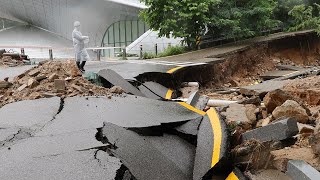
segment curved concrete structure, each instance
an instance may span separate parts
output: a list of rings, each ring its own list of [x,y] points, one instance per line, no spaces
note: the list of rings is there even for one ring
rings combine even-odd
[[[0,0],[0,16],[12,17],[9,19],[17,19],[19,20],[55,33],[67,39],[71,39],[71,35],[73,28],[73,22],[77,20],[81,21],[82,25],[82,34],[90,36],[90,46],[101,46],[103,36],[108,27],[113,23],[122,20],[132,20],[138,18],[139,10],[146,7],[138,1],[140,0],[65,0]]]

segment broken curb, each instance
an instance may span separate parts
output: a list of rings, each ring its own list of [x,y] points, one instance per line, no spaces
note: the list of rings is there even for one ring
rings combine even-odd
[[[252,130],[242,134],[242,142],[253,139],[257,140],[261,142],[276,141],[287,139],[298,134],[299,131],[296,119],[289,118],[279,121],[277,121],[266,126]]]
[[[288,163],[287,171],[286,174],[287,174],[294,180],[319,180],[320,176],[320,173],[315,169],[311,166],[303,161],[299,160],[290,160]]]

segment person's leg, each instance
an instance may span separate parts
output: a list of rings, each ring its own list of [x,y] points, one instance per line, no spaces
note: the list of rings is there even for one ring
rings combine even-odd
[[[81,55],[78,53],[76,53],[76,64],[79,70],[81,69],[80,60],[81,62]]]
[[[85,67],[86,61],[82,61],[80,67],[80,69],[84,72],[85,72],[84,65]]]

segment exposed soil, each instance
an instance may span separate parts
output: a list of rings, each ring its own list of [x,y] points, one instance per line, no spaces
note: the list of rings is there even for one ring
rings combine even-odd
[[[214,65],[212,74],[214,74],[211,81],[201,88],[201,93],[209,96],[212,98],[216,98],[228,100],[232,100],[237,99],[238,94],[222,95],[214,93],[219,89],[234,87],[239,87],[256,84],[261,82],[260,75],[272,70],[277,70],[276,65],[290,65],[302,67],[316,66],[320,66],[320,39],[314,34],[309,34],[307,35],[287,38],[261,44],[257,44],[248,48],[230,55],[218,56],[226,59],[225,63]],[[313,87],[319,83],[319,79],[313,78],[315,79],[307,79],[312,84],[305,84],[305,86]],[[307,96],[308,102],[314,96],[297,92],[295,95],[299,97]],[[315,99],[310,105],[317,105],[319,100]],[[294,84],[290,87],[296,88]],[[291,91],[288,86],[288,91]],[[302,83],[305,80],[301,80]],[[296,85],[300,87],[300,84]]]

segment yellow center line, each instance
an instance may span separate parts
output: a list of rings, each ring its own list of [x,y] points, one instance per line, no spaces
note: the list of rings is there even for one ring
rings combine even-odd
[[[165,99],[166,99],[170,100],[172,97],[173,92],[170,88],[167,92]]]
[[[182,66],[178,67],[176,67],[168,71],[166,72],[170,74],[171,74],[180,69],[184,67]]]
[[[219,162],[220,158],[220,151],[222,140],[222,133],[221,126],[218,114],[217,113],[215,110],[216,109],[211,108],[207,113],[208,117],[209,117],[213,132],[214,137],[213,141],[214,140],[213,150],[212,161],[211,167],[213,167]]]
[[[178,102],[179,104],[190,110],[203,116],[207,113],[205,112],[200,110],[184,102]]]
[[[226,179],[227,180],[239,180],[239,179],[233,171]]]

